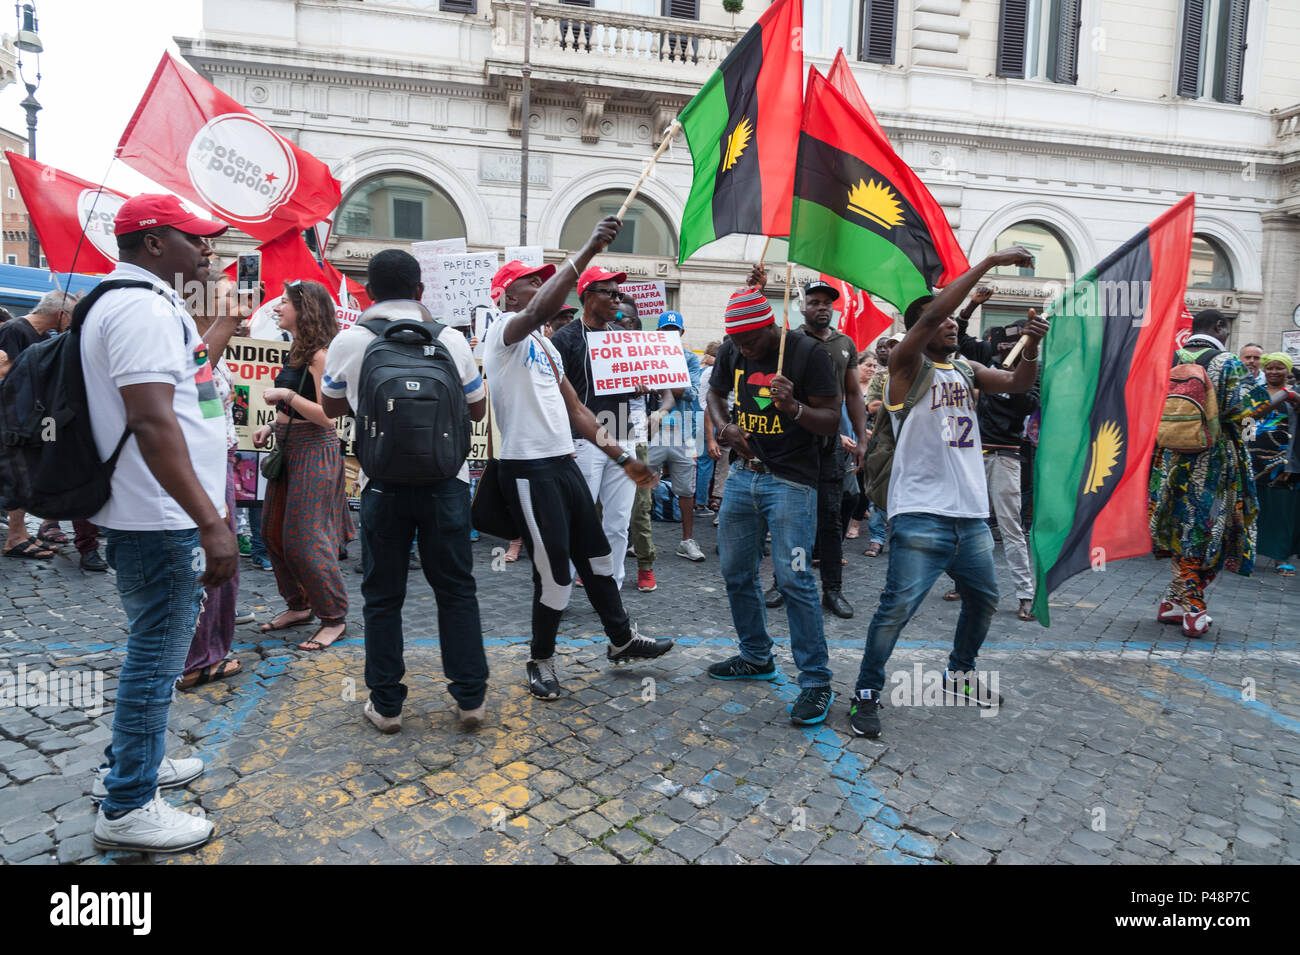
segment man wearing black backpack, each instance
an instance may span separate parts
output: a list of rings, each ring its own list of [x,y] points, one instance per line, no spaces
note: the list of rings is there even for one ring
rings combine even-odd
[[[1031,340],[1014,372],[951,358],[958,348],[958,323],[950,316],[987,270],[1003,265],[1033,265],[1033,258],[1025,249],[1015,246],[991,255],[933,296],[920,297],[905,310],[906,335],[891,353],[884,405],[889,417],[875,427],[868,460],[867,485],[878,494],[881,479],[874,450],[883,441],[894,440],[886,489],[889,519],[889,563],[883,595],[869,628],[849,719],[855,735],[879,737],[881,696],[886,680],[885,668],[903,627],[910,621],[939,575],[946,570],[955,580],[963,603],[942,683],[945,694],[992,709],[1002,702],[995,689],[973,673],[977,653],[985,640],[998,598],[991,533],[988,527],[988,492],[973,388],[1006,395],[1029,391],[1037,378],[1038,344],[1049,328],[1045,319],[1032,317],[1023,328]]]
[[[207,281],[212,251],[207,240],[228,227],[190,214],[174,196],[141,195],[124,202],[114,220],[120,258],[118,267],[76,307],[69,335],[29,348],[28,361],[41,349],[78,344],[94,442],[101,461],[115,461],[108,500],[89,519],[105,531],[107,562],[115,569],[117,586],[129,625],[125,660],[120,672],[107,770],[94,785],[106,791],[93,832],[99,848],[162,852],[194,848],[211,838],[213,823],[174,809],[157,795],[157,789],[186,784],[204,771],[201,759],[164,759],[164,740],[173,684],[180,675],[193,637],[202,586],[221,586],[237,569],[237,543],[224,517],[226,484],[226,423],[212,380],[207,348],[176,289]]]
[[[383,734],[399,732],[405,696],[402,615],[412,541],[418,537],[422,570],[436,597],[441,658],[462,725],[470,729],[483,723],[488,673],[472,566],[467,458],[470,420],[480,421],[486,413],[486,394],[469,345],[461,331],[434,321],[422,304],[423,286],[417,261],[406,251],[388,248],[370,259],[366,292],[374,304],[331,342],[322,379],[322,408],[328,416],[356,415],[356,448],[367,482],[361,498],[361,531],[364,543],[363,584],[367,685],[370,690],[364,714]]]

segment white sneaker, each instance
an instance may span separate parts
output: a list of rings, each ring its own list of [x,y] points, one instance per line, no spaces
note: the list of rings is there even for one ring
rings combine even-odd
[[[676,550],[676,554],[681,557],[697,562],[706,560],[705,556],[693,539],[687,539],[681,541]]]
[[[143,806],[127,813],[118,819],[110,820],[101,809],[97,817],[93,833],[93,843],[97,848],[107,850],[126,850],[142,852],[175,852],[195,848],[207,842],[213,834],[214,826],[210,821],[180,810],[166,803],[156,791],[153,799]]]
[[[378,713],[371,700],[367,698],[364,708],[365,717],[383,734],[396,734],[401,729],[402,721],[400,714],[395,717],[387,717]]]
[[[178,759],[164,758],[159,766],[156,785],[159,789],[180,787],[190,783],[204,772],[205,766],[200,758],[188,758]],[[107,767],[100,767],[96,772],[91,791],[92,798],[101,801],[107,798],[106,779],[109,771]]]
[[[457,713],[462,729],[467,730],[476,730],[484,723],[486,716],[486,705],[485,703],[474,709],[468,710],[457,707]]]

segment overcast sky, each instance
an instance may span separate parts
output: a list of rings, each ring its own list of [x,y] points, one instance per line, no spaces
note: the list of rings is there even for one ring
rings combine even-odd
[[[36,0],[39,34],[45,50],[39,57],[41,81],[35,96],[43,108],[38,114],[37,159],[96,183],[103,181],[116,145],[164,50],[179,53],[171,37],[178,35],[197,36],[201,21],[201,0]],[[26,114],[19,105],[27,93],[17,82],[0,92],[0,125],[26,137]],[[119,161],[114,162],[106,184],[123,192],[163,191]],[[15,34],[17,27],[12,4],[0,2],[0,33]],[[38,57],[23,54],[23,74],[33,79]]]

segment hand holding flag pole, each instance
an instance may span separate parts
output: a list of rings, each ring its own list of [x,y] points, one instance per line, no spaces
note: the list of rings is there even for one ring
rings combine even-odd
[[[1002,364],[1004,368],[1011,368],[1031,339],[1028,334],[1022,334],[1016,345],[1012,349],[1004,360]],[[1030,322],[1037,317],[1037,310],[1030,308],[1027,317]]]

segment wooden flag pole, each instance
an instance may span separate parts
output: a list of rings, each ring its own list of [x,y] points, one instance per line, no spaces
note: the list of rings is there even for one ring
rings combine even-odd
[[[674,119],[667,129],[665,137],[651,158],[645,169],[629,193],[616,214],[619,219],[623,217],[638,193],[640,188],[649,175],[660,156],[670,144],[676,132],[680,127],[678,120]]]
[[[760,269],[763,268],[772,237],[768,235],[759,258],[758,264]]]
[[[781,333],[776,374],[782,375],[784,353],[789,326],[788,318],[789,314],[790,290],[792,279],[792,263],[788,262],[784,296],[783,319],[783,324]]]

